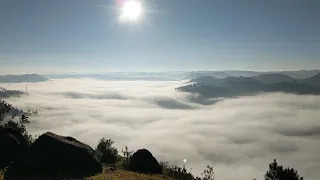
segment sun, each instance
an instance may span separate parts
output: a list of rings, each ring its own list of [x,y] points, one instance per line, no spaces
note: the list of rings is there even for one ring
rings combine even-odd
[[[128,0],[123,3],[121,8],[120,9],[120,20],[123,21],[138,21],[142,15],[143,11],[143,8],[141,2],[137,0]]]

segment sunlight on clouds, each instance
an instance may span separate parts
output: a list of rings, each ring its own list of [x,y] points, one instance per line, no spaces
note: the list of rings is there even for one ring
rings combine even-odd
[[[39,135],[47,131],[51,131],[63,135],[72,136],[94,147],[101,137],[110,138],[115,141],[115,145],[119,150],[126,145],[133,150],[148,148],[159,161],[168,161],[180,165],[185,164],[188,169],[192,167],[192,172],[199,175],[207,165],[213,165],[216,179],[232,180],[237,179],[261,179],[268,168],[268,164],[275,158],[284,165],[298,169],[300,174],[309,180],[318,180],[318,171],[320,167],[320,145],[320,127],[319,123],[320,109],[320,96],[307,96],[278,93],[264,94],[248,97],[213,100],[208,103],[199,104],[199,98],[190,98],[190,94],[177,92],[173,89],[181,85],[185,82],[173,81],[104,81],[89,79],[65,79],[63,80],[52,80],[41,83],[28,84],[31,95],[21,98],[11,98],[6,100],[15,106],[26,109],[30,108],[38,110],[42,116],[30,118],[31,122],[27,128],[32,134]],[[25,83],[19,84],[1,84],[1,86],[12,89],[24,90]],[[229,173],[231,168],[234,173]]]

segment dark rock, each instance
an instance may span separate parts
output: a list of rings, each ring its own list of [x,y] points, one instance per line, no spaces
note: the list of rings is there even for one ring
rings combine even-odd
[[[79,178],[96,174],[102,172],[102,166],[91,147],[74,139],[75,138],[61,136],[48,132],[39,137],[29,148],[26,153],[10,165],[5,175],[5,180],[18,179],[52,179],[75,178]]]
[[[114,167],[108,167],[105,171],[108,173],[112,173],[116,171],[116,168]]]
[[[141,149],[139,150],[133,154],[130,160],[129,169],[131,171],[148,174],[162,174],[162,169],[159,163],[158,162],[148,150],[144,149]]]
[[[20,131],[13,128],[4,128],[4,130],[3,128],[4,132],[12,134],[20,143],[22,147],[23,149],[24,147],[24,150],[28,148],[28,140],[23,136],[21,132],[18,132]]]
[[[19,156],[26,151],[28,147],[28,143],[26,139],[22,136],[20,132],[11,128],[0,128],[0,169],[1,169],[7,166]]]

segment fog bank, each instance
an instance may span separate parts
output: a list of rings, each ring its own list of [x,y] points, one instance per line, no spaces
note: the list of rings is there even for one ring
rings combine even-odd
[[[195,175],[199,175],[206,165],[213,165],[216,179],[235,180],[262,179],[268,168],[268,164],[275,158],[283,165],[293,167],[306,179],[317,180],[320,175],[320,121],[320,96],[305,96],[279,93],[261,94],[256,96],[227,99],[217,99],[205,100],[197,96],[179,92],[173,90],[186,82],[172,81],[102,81],[90,79],[61,79],[40,83],[28,83],[29,95],[21,98],[11,98],[6,100],[19,108],[25,109],[38,110],[41,116],[30,118],[31,122],[28,126],[28,131],[35,135],[40,135],[45,132],[50,131],[58,134],[72,136],[90,145],[94,148],[101,137],[109,138],[115,141],[115,145],[119,151],[126,145],[131,149],[148,148],[159,161],[169,161],[176,164],[181,165],[183,159],[187,159],[186,167],[191,168]],[[0,84],[1,87],[25,91],[25,84]]]

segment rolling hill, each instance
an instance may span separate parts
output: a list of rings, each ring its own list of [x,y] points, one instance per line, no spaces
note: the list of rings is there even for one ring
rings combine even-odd
[[[191,72],[189,75],[184,78],[185,79],[193,79],[204,76],[209,76],[219,78],[223,78],[230,77],[230,75],[224,72],[220,71],[194,71],[196,72]]]
[[[260,74],[262,75],[254,76],[252,78],[265,84],[279,83],[282,82],[297,82],[297,80],[287,75],[283,74]]]
[[[225,70],[227,71],[197,71],[191,72],[183,79],[193,79],[204,76],[210,76],[218,78],[235,77],[253,77],[261,75],[272,75],[270,74],[284,75],[288,76],[294,79],[300,80],[312,77],[320,73],[320,70],[310,70],[290,71],[269,71],[265,72],[253,71],[230,70]]]
[[[320,87],[320,73],[316,75],[309,78],[307,78],[299,81],[302,83],[306,83],[314,86]]]
[[[247,95],[251,95],[263,92],[281,92],[299,94],[311,94],[316,95],[320,94],[320,74],[303,80],[298,80],[286,75],[280,74],[263,74],[258,76],[250,77],[229,77],[222,79],[217,78],[208,76],[199,77],[190,81],[191,84],[177,88],[176,90],[185,92],[196,93],[200,94],[203,98],[227,97],[231,97]]]
[[[48,79],[44,77],[37,74],[26,74],[24,75],[6,75],[0,76],[0,83],[14,83],[31,82],[44,82],[48,80]]]

